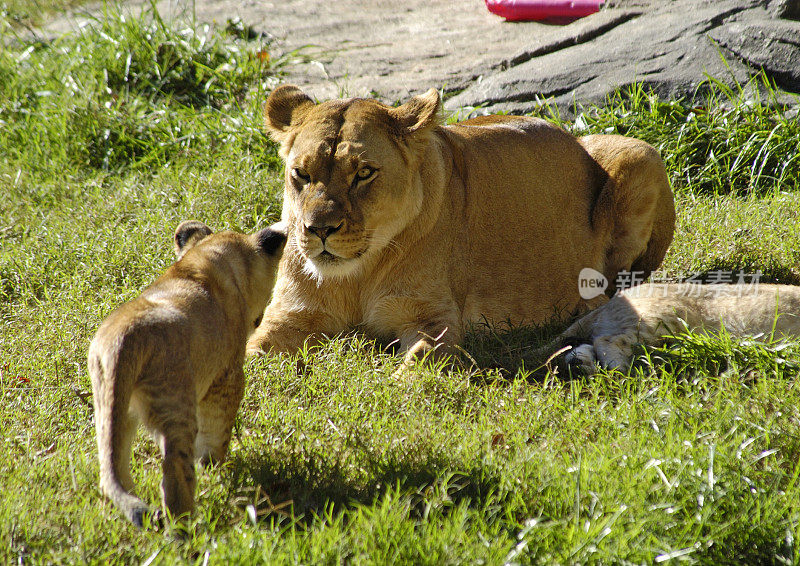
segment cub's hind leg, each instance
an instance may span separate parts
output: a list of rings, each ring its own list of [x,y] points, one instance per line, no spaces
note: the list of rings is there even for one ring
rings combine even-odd
[[[241,366],[229,370],[213,383],[198,405],[198,434],[195,445],[196,454],[203,465],[225,461],[237,412],[244,394],[244,374]]]
[[[604,369],[625,371],[629,365],[632,357],[633,346],[636,342],[635,336],[627,334],[605,335],[594,338],[592,343],[580,344],[575,346],[565,354],[564,361],[569,368],[576,371],[585,376],[591,376],[597,373],[598,365]]]
[[[630,365],[633,354],[633,347],[637,342],[636,334],[632,332],[622,334],[601,336],[594,339],[593,346],[598,362],[604,369],[613,370],[626,371]]]
[[[575,346],[564,355],[564,360],[568,368],[575,370],[581,375],[588,376],[594,375],[597,370],[597,361],[594,347],[590,344],[580,344]]]
[[[194,511],[194,495],[196,483],[196,477],[194,461],[194,444],[197,432],[195,416],[187,411],[170,422],[164,434],[163,445],[164,456],[163,466],[162,494],[165,505],[175,518]]]
[[[663,322],[644,321],[639,319],[633,320],[628,312],[617,319],[617,327],[612,330],[613,333],[595,334],[593,341],[593,348],[596,354],[598,362],[603,368],[610,370],[629,371],[634,355],[634,349],[637,345],[656,346],[662,341],[662,337],[670,332]]]
[[[196,480],[194,463],[195,453],[194,449],[197,432],[197,423],[194,387],[187,387],[170,395],[162,393],[160,397],[153,399],[148,411],[146,422],[158,439],[161,447],[163,459],[162,465],[163,475],[161,488],[164,505],[175,518],[191,513],[194,509],[194,495]]]

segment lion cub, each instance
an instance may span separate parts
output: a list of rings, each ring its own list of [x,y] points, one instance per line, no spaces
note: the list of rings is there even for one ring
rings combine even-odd
[[[644,284],[615,295],[610,301],[576,321],[549,345],[537,352],[541,355],[548,355],[569,344],[579,344],[566,351],[564,362],[586,374],[595,374],[598,364],[604,368],[626,370],[630,364],[634,346],[638,344],[658,345],[664,342],[664,338],[686,330],[700,330],[713,333],[721,328],[733,336],[761,335],[779,337],[800,336],[800,286],[762,284],[746,289],[732,285]]]
[[[162,495],[165,506],[174,517],[193,511],[195,482],[194,458],[206,463],[224,460],[244,388],[243,364],[246,339],[258,325],[272,290],[277,267],[286,239],[284,228],[275,225],[249,236],[228,231],[215,234],[202,222],[188,221],[179,225],[174,236],[177,261],[137,298],[117,308],[103,321],[88,350],[88,369],[92,381],[100,468],[100,487],[129,520],[141,528],[148,506],[132,494],[133,482],[130,473],[131,445],[139,419],[150,429],[160,446],[163,457]]]

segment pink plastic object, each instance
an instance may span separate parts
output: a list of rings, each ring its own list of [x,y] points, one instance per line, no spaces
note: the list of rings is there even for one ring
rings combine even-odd
[[[563,20],[567,21],[576,19],[598,12],[605,0],[485,0],[487,8],[492,13],[505,18],[510,21],[535,20]]]

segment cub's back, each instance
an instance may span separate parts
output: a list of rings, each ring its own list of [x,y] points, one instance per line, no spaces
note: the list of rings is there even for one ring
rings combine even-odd
[[[209,325],[211,311],[216,310],[199,289],[194,293],[170,293],[151,286],[140,296],[118,307],[101,324],[89,348],[89,365],[98,365],[105,370],[127,364],[135,373],[146,372],[149,365],[160,367],[166,364],[176,366],[190,359],[189,350],[193,349],[201,353],[209,352],[208,348],[198,347],[210,344],[198,344],[198,325]],[[197,302],[205,303],[211,310],[197,308]],[[186,308],[194,302],[196,308]],[[153,294],[153,300],[148,296],[148,292]],[[206,343],[211,341],[201,340]]]
[[[749,285],[710,285],[672,284],[662,285],[650,283],[631,288],[601,308],[618,318],[628,311],[631,320],[642,319],[654,326],[660,321],[674,321],[680,318],[692,328],[718,329],[720,325],[733,335],[748,335],[756,333],[770,333],[773,328],[779,333],[800,334],[800,286],[767,284]]]

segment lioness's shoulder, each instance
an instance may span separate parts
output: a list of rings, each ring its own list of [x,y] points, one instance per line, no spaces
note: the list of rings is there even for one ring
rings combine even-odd
[[[489,115],[476,117],[444,127],[444,130],[456,137],[462,137],[468,140],[490,139],[494,142],[506,140],[512,143],[521,137],[545,143],[554,143],[562,145],[571,146],[576,150],[579,145],[577,139],[571,134],[554,124],[545,120],[533,117],[500,115]]]
[[[504,115],[487,115],[485,116],[478,116],[456,123],[457,126],[480,127],[487,127],[501,125],[523,127],[551,127],[555,128],[555,126],[544,120],[537,118],[520,116]]]

